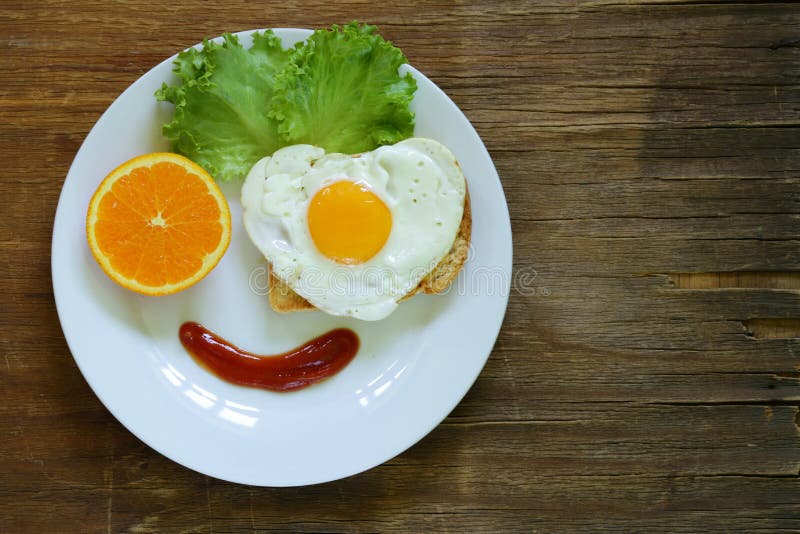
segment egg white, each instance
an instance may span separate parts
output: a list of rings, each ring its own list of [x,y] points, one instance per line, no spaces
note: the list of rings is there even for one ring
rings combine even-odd
[[[396,309],[399,300],[412,291],[449,251],[457,235],[463,213],[466,185],[464,177],[452,153],[443,145],[431,139],[413,138],[360,155],[326,154],[323,149],[309,145],[296,145],[283,148],[256,163],[250,171],[242,188],[242,201],[245,227],[252,241],[270,263],[273,271],[297,293],[319,309],[334,315],[350,316],[366,320],[380,320]],[[307,221],[309,202],[320,189],[340,180],[350,180],[366,186],[386,204],[392,214],[392,228],[385,246],[368,261],[355,265],[342,265],[329,259],[318,251],[311,237]]]

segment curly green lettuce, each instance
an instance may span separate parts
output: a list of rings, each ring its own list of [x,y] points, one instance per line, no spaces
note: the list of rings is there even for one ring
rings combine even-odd
[[[277,122],[269,116],[275,78],[289,62],[289,51],[283,49],[280,39],[271,32],[253,34],[253,45],[248,49],[244,49],[235,35],[225,34],[222,44],[205,40],[202,49],[190,49],[179,54],[175,62],[174,71],[182,83],[177,86],[163,86],[156,94],[157,99],[172,102],[175,106],[173,119],[163,127],[163,134],[172,142],[173,150],[198,163],[217,179],[224,181],[241,178],[257,160],[283,146],[279,135]]]
[[[328,31],[318,31],[293,49],[291,62],[276,78],[271,116],[279,122],[279,131],[286,144],[305,143],[323,147],[329,152],[357,153],[371,150],[381,145],[396,143],[413,135],[414,127],[414,115],[409,108],[417,83],[409,72],[402,76],[398,73],[398,68],[407,61],[402,52],[375,32],[375,26],[351,23],[343,27],[334,26]]]
[[[224,181],[243,178],[254,163],[283,146],[304,143],[320,146],[330,152],[359,153],[413,136],[414,116],[409,107],[417,85],[411,74],[399,75],[398,68],[407,61],[401,51],[375,33],[375,26],[352,23],[342,27],[334,26],[329,30],[317,30],[305,41],[288,50],[283,49],[280,40],[270,31],[254,34],[252,48],[244,49],[235,36],[226,33],[221,44],[205,40],[201,49],[190,49],[178,55],[174,70],[180,82],[177,86],[163,85],[155,97],[175,104],[174,118],[163,127],[163,134],[172,142],[173,150],[188,157],[202,166],[217,179]]]

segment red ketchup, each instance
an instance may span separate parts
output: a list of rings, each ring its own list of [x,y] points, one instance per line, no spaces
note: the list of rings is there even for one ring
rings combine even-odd
[[[305,388],[336,374],[344,368],[355,356],[359,347],[359,339],[352,330],[342,328],[332,330],[290,351],[276,355],[259,355],[244,351],[195,322],[186,322],[180,327],[179,336],[182,344],[195,360],[219,377],[234,384],[261,388],[277,392],[285,392]]]

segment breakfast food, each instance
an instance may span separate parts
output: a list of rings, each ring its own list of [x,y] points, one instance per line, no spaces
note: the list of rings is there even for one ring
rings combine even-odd
[[[198,165],[178,154],[166,153],[152,153],[135,158],[114,169],[100,184],[90,201],[86,223],[87,238],[91,251],[102,269],[116,282],[127,288],[146,295],[166,295],[185,289],[202,279],[216,266],[228,247],[231,235],[231,216],[226,200],[211,176]]]
[[[412,138],[359,155],[327,154],[323,149],[309,145],[296,145],[281,149],[253,166],[241,190],[245,227],[252,241],[268,260],[271,271],[297,298],[284,291],[269,299],[276,309],[283,311],[313,307],[334,315],[345,315],[367,320],[383,319],[396,309],[399,301],[419,291],[440,292],[452,281],[464,261],[469,240],[470,222],[465,179],[452,153],[443,145],[431,139]]]
[[[216,182],[246,178],[241,194],[244,224],[252,241],[268,260],[271,307],[280,312],[318,309],[333,315],[376,321],[391,314],[402,301],[418,293],[441,293],[452,283],[466,260],[472,224],[466,181],[453,154],[436,140],[413,137],[416,117],[410,106],[418,84],[401,51],[375,32],[376,27],[357,23],[315,31],[289,49],[272,31],[251,32],[252,45],[246,49],[232,33],[181,52],[174,61],[175,85],[163,84],[154,97],[174,105],[173,117],[161,126],[175,153],[160,152],[139,156],[117,167],[100,183],[89,204],[85,228],[90,249],[103,271],[118,284],[145,295],[168,295],[189,287],[204,278],[220,261],[231,241],[231,217],[228,205]],[[194,360],[221,379],[234,384],[283,393],[308,387],[340,372],[356,356],[361,341],[353,330],[338,327],[284,353],[272,356],[245,351],[192,320],[179,327],[179,340]]]

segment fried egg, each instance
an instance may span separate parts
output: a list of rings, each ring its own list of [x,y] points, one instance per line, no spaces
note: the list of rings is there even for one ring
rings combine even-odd
[[[396,309],[399,300],[415,289],[420,282],[448,253],[457,235],[462,218],[466,189],[465,179],[452,153],[443,145],[431,139],[413,138],[356,156],[325,152],[322,148],[309,145],[296,145],[283,148],[256,163],[246,178],[241,195],[245,227],[252,241],[269,262],[274,273],[298,294],[325,313],[368,320],[382,319]]]

